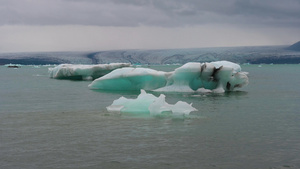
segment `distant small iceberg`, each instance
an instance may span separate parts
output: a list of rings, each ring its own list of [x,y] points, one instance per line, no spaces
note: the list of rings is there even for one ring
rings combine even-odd
[[[20,66],[13,65],[11,66],[7,66],[7,68],[20,68]]]
[[[148,68],[125,68],[117,69],[106,75],[93,81],[89,86],[90,89],[113,90],[150,90],[160,92],[194,92],[201,88],[211,90],[220,93],[227,91],[232,91],[236,88],[242,87],[248,84],[247,72],[242,72],[240,65],[226,61],[219,61],[217,62],[205,63],[191,62],[187,63],[171,72],[158,71]]]
[[[189,115],[192,111],[196,111],[198,110],[191,106],[193,105],[185,102],[179,101],[177,103],[173,105],[169,104],[165,101],[165,95],[161,94],[159,97],[154,96],[154,95],[147,93],[143,90],[141,90],[141,92],[139,96],[135,99],[128,99],[124,97],[121,97],[113,102],[112,105],[111,105],[107,107],[107,111],[115,113],[122,113],[143,114],[149,114],[153,116],[165,114],[178,115]]]
[[[61,64],[53,68],[48,68],[49,72],[49,76],[52,78],[59,79],[81,80],[91,80],[96,79],[111,72],[112,71],[119,68],[132,66],[131,65],[130,63],[110,63],[112,64],[107,64],[87,65],[67,64]]]
[[[13,68],[18,69],[16,68],[21,68],[21,65],[19,64],[7,64],[3,66],[6,66],[8,68]]]

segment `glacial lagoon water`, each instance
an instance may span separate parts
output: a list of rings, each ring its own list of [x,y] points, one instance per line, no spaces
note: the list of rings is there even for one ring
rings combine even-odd
[[[18,69],[10,69],[0,65],[0,168],[102,168],[150,168],[211,168],[224,169],[241,168],[245,169],[262,168],[300,168],[300,65],[273,65],[242,65],[242,70],[249,72],[249,85],[236,91],[222,94],[180,93],[165,93],[167,102],[173,104],[180,100],[192,104],[198,110],[185,117],[162,116],[154,117],[145,115],[141,116],[134,114],[111,114],[105,109],[116,99],[122,96],[135,99],[140,92],[119,92],[91,90],[87,88],[91,81],[56,80],[48,77],[48,67],[23,66]],[[179,66],[169,65],[149,67],[153,69],[167,71],[173,70]],[[151,92],[157,96],[161,93]]]

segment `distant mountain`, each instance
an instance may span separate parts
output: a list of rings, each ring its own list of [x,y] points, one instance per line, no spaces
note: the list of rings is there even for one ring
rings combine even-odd
[[[300,51],[300,41],[292,45],[287,48],[289,50]]]
[[[189,62],[210,62],[214,61],[225,60],[237,63],[246,63],[259,64],[263,63],[268,64],[272,63],[277,64],[300,64],[300,50],[297,51],[293,50],[286,50],[289,46],[261,46],[255,47],[234,47],[212,48],[177,49],[142,50],[119,50],[105,51],[83,52],[43,52],[21,53],[0,53],[0,65],[9,64],[9,63],[26,65],[55,64],[65,63],[78,64],[91,64],[114,63],[119,62],[141,65],[179,64],[183,64]],[[300,42],[297,42],[298,46],[299,49]]]

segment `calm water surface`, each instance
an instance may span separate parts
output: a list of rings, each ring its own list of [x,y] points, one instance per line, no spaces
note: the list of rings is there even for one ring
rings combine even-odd
[[[260,67],[256,65],[243,65],[242,69],[249,72],[250,84],[239,91],[222,94],[183,94],[175,93],[166,95],[166,101],[173,104],[180,100],[190,103],[199,110],[188,117],[157,117],[111,114],[106,111],[106,107],[119,97],[135,98],[140,92],[110,92],[89,90],[87,86],[91,82],[87,81],[56,80],[48,78],[47,67],[35,68],[31,66],[24,66],[18,69],[9,69],[0,65],[0,168],[117,168],[218,168],[226,169],[239,168],[247,169],[260,168],[300,168],[300,64],[296,65],[264,65]],[[169,71],[177,66],[152,66],[153,69]],[[152,93],[158,96],[160,93]]]

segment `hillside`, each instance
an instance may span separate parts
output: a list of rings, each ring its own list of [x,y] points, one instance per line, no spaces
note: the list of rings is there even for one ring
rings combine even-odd
[[[300,41],[292,45],[287,48],[289,50],[300,51]]]

